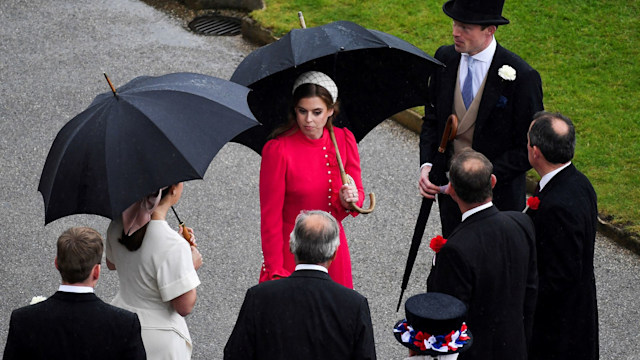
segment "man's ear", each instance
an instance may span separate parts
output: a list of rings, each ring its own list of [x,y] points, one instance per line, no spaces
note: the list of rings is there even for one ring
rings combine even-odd
[[[491,188],[493,189],[495,186],[497,182],[497,178],[493,173],[491,176]]]
[[[95,264],[93,268],[91,274],[93,280],[98,280],[100,275],[101,268],[101,264]]]
[[[453,197],[456,193],[455,194],[455,190],[451,182],[449,182],[445,191],[445,194],[447,194]]]
[[[57,261],[57,255],[54,259],[54,264],[57,270],[59,270],[59,269]]]

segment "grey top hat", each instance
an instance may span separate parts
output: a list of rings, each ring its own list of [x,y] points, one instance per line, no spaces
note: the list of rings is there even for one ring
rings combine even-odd
[[[504,0],[448,0],[443,6],[444,13],[453,19],[467,24],[490,25],[504,25],[509,23],[509,20],[505,18],[501,15],[504,3]]]

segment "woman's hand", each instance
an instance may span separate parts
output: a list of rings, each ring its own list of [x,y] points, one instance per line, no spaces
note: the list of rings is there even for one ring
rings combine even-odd
[[[355,185],[348,184],[344,184],[340,189],[339,194],[341,205],[346,209],[351,209],[351,203],[358,203],[359,197],[358,190]]]
[[[195,270],[199,269],[203,263],[203,258],[201,254],[198,249],[194,246],[191,246],[191,252],[193,263]]]
[[[188,241],[191,246],[197,246],[196,241],[196,240],[193,229],[185,226],[183,225],[179,225],[179,228],[178,233],[184,238]]]

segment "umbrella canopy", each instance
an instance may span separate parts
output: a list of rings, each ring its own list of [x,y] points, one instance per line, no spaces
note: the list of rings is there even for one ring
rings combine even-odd
[[[380,122],[403,110],[426,103],[428,78],[432,71],[442,66],[440,62],[404,40],[380,31],[367,29],[350,21],[338,21],[321,26],[303,29],[294,29],[277,41],[256,50],[248,55],[239,65],[230,80],[249,87],[253,90],[249,95],[250,108],[262,125],[244,132],[232,140],[250,147],[260,154],[270,132],[285,121],[292,96],[292,89],[295,79],[304,72],[312,70],[323,72],[331,77],[337,84],[341,101],[340,113],[334,124],[340,127],[348,127],[359,141]]]
[[[164,186],[186,180],[202,178],[210,163],[222,146],[239,133],[258,124],[247,105],[248,88],[234,83],[206,75],[190,73],[174,73],[156,77],[138,77],[116,90],[98,95],[89,107],[69,121],[58,133],[50,150],[42,172],[38,189],[43,195],[45,207],[45,224],[70,214],[97,214],[113,219],[132,203]]]

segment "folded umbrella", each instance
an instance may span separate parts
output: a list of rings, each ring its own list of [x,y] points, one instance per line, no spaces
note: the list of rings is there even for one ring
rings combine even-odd
[[[247,104],[248,88],[222,79],[196,73],[174,73],[156,77],[142,76],[115,90],[97,96],[89,107],[69,121],[57,134],[45,162],[38,189],[42,193],[45,206],[45,224],[65,216],[75,214],[95,214],[115,219],[132,203],[164,186],[191,179],[202,179],[210,163],[219,150],[232,138],[243,131],[258,124]]]

